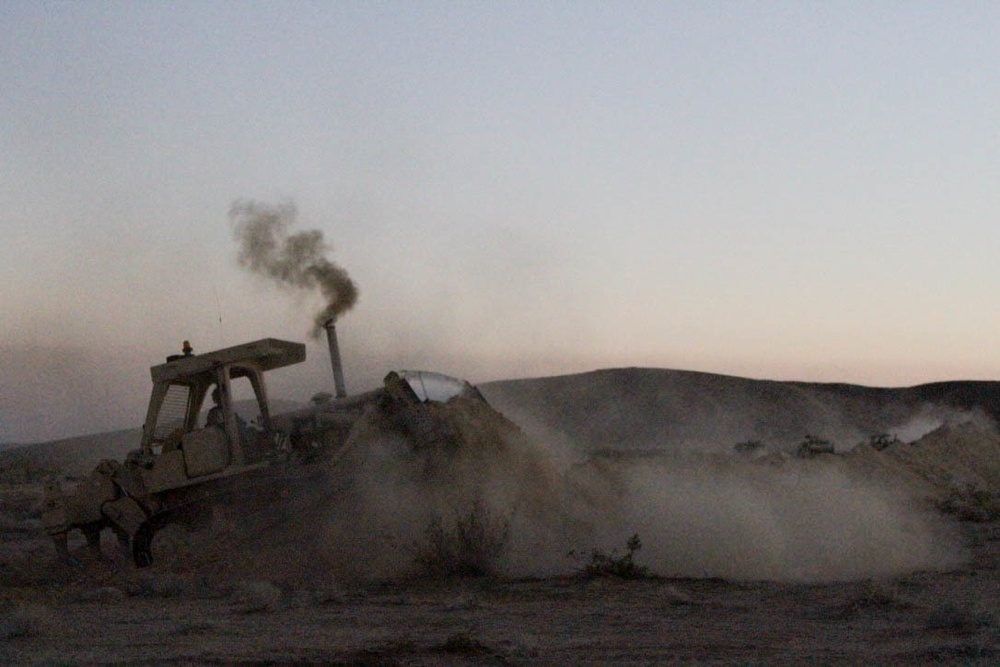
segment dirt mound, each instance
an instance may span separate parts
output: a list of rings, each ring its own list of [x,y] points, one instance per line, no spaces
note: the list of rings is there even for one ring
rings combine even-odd
[[[623,368],[557,377],[504,381],[484,384],[480,388],[492,403],[524,425],[538,425],[545,436],[563,435],[582,455],[605,449],[637,449],[660,448],[724,452],[738,442],[760,441],[776,449],[792,450],[808,433],[831,441],[838,451],[846,451],[875,435],[887,433],[909,442],[944,424],[968,421],[971,416],[992,423],[1000,413],[1000,382],[954,382],[905,388],[877,388],[854,385],[760,380],[688,371],[636,368]]]
[[[950,490],[969,486],[991,491],[1000,491],[1000,437],[992,429],[986,429],[971,423],[952,426],[948,425],[938,428],[910,445],[898,444],[888,449],[889,455],[897,459],[932,484],[943,490]]]
[[[563,485],[562,476],[517,426],[479,400],[455,399],[446,404],[427,405],[422,439],[390,429],[373,412],[358,423],[343,450],[322,465],[321,473],[305,485],[286,488],[279,502],[226,504],[215,508],[212,530],[189,535],[176,526],[160,532],[153,544],[156,570],[189,577],[203,576],[219,585],[246,580],[264,579],[294,586],[324,586],[333,581],[366,581],[421,574],[432,562],[449,541],[482,548],[505,535],[487,566],[495,573],[511,573],[539,542],[522,543],[538,524],[550,525],[549,516],[563,505],[552,497]]]

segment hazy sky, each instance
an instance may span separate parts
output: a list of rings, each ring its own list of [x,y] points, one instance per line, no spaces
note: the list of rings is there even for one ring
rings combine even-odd
[[[1000,5],[990,2],[546,2],[283,2],[0,2],[0,442],[55,438],[141,424],[149,387],[148,367],[190,339],[198,352],[265,336],[306,340],[319,301],[274,288],[239,269],[228,211],[235,200],[296,205],[298,230],[320,229],[360,289],[358,304],[340,322],[349,391],[371,388],[389,368],[430,368],[480,381],[627,366],[681,368],[747,376],[900,386],[945,379],[996,379],[1000,374],[1000,224]],[[330,385],[325,347],[310,341],[307,366],[282,372],[271,392],[300,400]]]

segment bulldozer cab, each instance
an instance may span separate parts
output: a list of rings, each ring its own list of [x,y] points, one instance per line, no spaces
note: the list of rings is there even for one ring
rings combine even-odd
[[[148,456],[177,459],[178,470],[182,464],[188,478],[218,473],[231,466],[249,465],[263,460],[275,445],[264,375],[266,371],[298,363],[305,359],[304,344],[272,339],[256,341],[199,355],[187,354],[168,358],[167,362],[151,368],[153,389],[143,431],[141,451]],[[251,398],[241,405],[254,405],[254,414],[247,416],[236,411],[236,398]]]

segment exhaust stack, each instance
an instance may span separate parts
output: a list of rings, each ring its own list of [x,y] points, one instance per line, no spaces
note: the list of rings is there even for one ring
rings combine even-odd
[[[343,398],[347,396],[338,342],[335,325],[335,319],[330,319],[323,325],[326,331],[334,380],[336,397]]]

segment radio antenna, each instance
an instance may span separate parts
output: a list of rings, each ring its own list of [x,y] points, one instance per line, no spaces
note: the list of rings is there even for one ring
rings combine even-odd
[[[216,286],[213,282],[213,290],[217,306],[219,337],[218,347],[221,348],[224,346],[223,333],[221,302],[219,298],[218,291]]]

